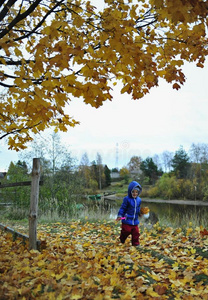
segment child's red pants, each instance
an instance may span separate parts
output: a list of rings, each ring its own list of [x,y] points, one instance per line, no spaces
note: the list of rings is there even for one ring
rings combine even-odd
[[[120,238],[121,243],[125,243],[125,241],[130,234],[131,236],[131,241],[133,246],[135,246],[139,245],[139,237],[140,235],[138,225],[133,225],[123,224],[122,222]]]

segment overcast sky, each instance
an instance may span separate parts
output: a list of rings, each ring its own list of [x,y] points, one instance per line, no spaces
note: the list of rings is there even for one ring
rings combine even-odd
[[[186,73],[187,81],[181,90],[177,91],[172,89],[171,85],[164,82],[161,82],[159,87],[152,89],[151,92],[142,99],[137,101],[131,100],[131,96],[127,94],[120,95],[119,86],[115,87],[112,93],[113,97],[112,102],[107,102],[101,107],[97,109],[83,103],[81,99],[75,99],[70,105],[67,112],[82,123],[70,129],[67,133],[61,134],[62,141],[79,163],[83,154],[87,152],[90,161],[95,160],[97,153],[100,153],[104,164],[107,164],[109,168],[126,166],[130,159],[134,155],[140,156],[144,159],[148,156],[152,157],[156,154],[160,154],[164,151],[176,152],[181,145],[188,152],[192,143],[208,143],[208,71],[207,66],[203,69],[195,67],[193,64],[186,66]],[[1,140],[0,147],[0,171],[6,171],[11,161],[16,162],[19,158],[18,153],[7,149],[5,143]]]

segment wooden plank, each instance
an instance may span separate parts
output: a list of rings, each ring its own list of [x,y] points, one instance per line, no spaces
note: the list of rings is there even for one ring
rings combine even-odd
[[[29,186],[31,185],[31,181],[26,181],[24,182],[17,182],[5,184],[1,184],[0,182],[0,188],[12,187],[19,186]],[[40,180],[39,185],[43,185],[43,181],[41,181]]]
[[[104,197],[105,196],[115,195],[116,193],[116,191],[105,191],[104,193]]]
[[[34,158],[33,161],[32,177],[31,192],[30,203],[29,222],[29,247],[30,251],[32,249],[37,250],[37,227],[38,207],[39,191],[40,171],[40,158]]]
[[[0,184],[0,188],[10,187],[21,186],[30,186],[31,185],[31,181],[27,181],[23,182],[17,182],[5,184]]]

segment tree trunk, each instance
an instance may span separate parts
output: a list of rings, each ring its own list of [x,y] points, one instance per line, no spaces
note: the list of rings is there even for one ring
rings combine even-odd
[[[38,205],[39,191],[40,171],[40,159],[38,158],[34,158],[33,161],[32,177],[31,188],[30,208],[29,219],[29,247],[30,251],[32,249],[36,250],[38,249],[37,242],[37,225]]]

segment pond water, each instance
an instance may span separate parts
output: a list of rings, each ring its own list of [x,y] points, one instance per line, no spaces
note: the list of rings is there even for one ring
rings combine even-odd
[[[198,205],[200,206],[194,205],[175,204],[169,203],[159,203],[147,202],[143,201],[141,206],[148,206],[150,210],[150,212],[155,216],[154,220],[158,219],[160,221],[166,221],[167,223],[181,225],[185,225],[185,223],[193,222],[194,224],[199,226],[201,225],[205,227],[208,226],[208,206]],[[111,211],[110,218],[116,218],[119,207],[114,207]]]

